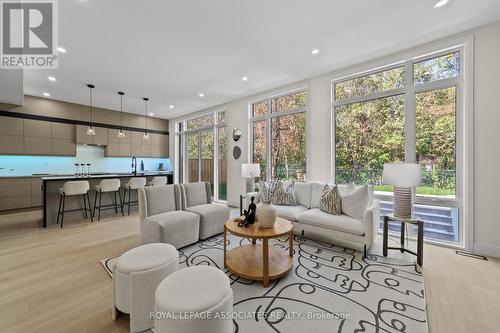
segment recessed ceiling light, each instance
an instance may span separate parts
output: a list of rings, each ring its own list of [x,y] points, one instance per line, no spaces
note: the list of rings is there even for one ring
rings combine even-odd
[[[169,105],[169,108],[172,109],[174,108],[174,105]]]
[[[154,113],[150,112],[152,113],[149,113],[150,116],[154,116]]]
[[[310,52],[314,55],[320,54],[319,53],[319,49],[314,49]]]
[[[434,8],[439,8],[444,6],[448,4],[449,2],[449,0],[440,0],[436,2],[434,6]]]
[[[56,78],[52,76],[50,76],[49,75],[48,80],[53,82],[56,81]]]
[[[205,96],[204,93],[200,93],[197,95],[201,98],[203,98]]]
[[[50,97],[50,94],[48,92],[45,92],[44,91],[43,96],[48,97]]]
[[[242,81],[248,81],[248,77],[247,76],[243,76],[242,79]]]
[[[66,53],[66,49],[62,47],[57,47],[58,52],[65,53]]]

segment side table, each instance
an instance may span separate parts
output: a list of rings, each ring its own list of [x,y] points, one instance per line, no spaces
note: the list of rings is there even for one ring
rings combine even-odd
[[[400,250],[403,254],[403,252],[407,252],[417,256],[417,262],[419,266],[423,266],[423,222],[421,219],[409,218],[410,219],[403,218],[399,218],[394,216],[388,215],[384,215],[383,226],[383,256],[386,257],[388,249],[395,250]],[[418,229],[417,238],[417,251],[416,253],[408,249],[404,248],[404,240],[405,228],[406,224],[417,225]],[[401,237],[400,239],[401,247],[388,247],[388,221],[396,221],[401,223]]]

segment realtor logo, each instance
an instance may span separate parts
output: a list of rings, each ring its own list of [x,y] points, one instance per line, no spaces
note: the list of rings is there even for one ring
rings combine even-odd
[[[16,1],[8,0],[0,0],[1,33],[0,54],[1,57],[0,68],[9,68],[46,69],[52,69],[57,68],[57,0],[30,0],[27,2],[20,0]]]

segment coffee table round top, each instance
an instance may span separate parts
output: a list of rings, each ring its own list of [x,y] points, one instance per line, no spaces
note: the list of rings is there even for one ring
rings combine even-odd
[[[234,218],[229,220],[225,223],[225,227],[227,231],[234,235],[247,238],[255,238],[259,239],[270,238],[275,238],[290,234],[293,227],[291,222],[285,219],[280,217],[276,217],[275,224],[273,228],[261,228],[258,221],[246,228],[238,226],[238,222],[236,222]]]

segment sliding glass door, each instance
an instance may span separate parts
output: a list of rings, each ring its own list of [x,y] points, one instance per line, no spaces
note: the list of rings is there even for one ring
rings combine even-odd
[[[177,127],[177,141],[176,154],[178,161],[176,165],[177,182],[197,182],[201,181],[209,183],[215,200],[223,201],[227,200],[227,162],[226,155],[227,146],[225,118],[225,112],[218,112],[179,122]],[[181,157],[187,156],[187,160]],[[182,131],[183,127],[187,130]]]

